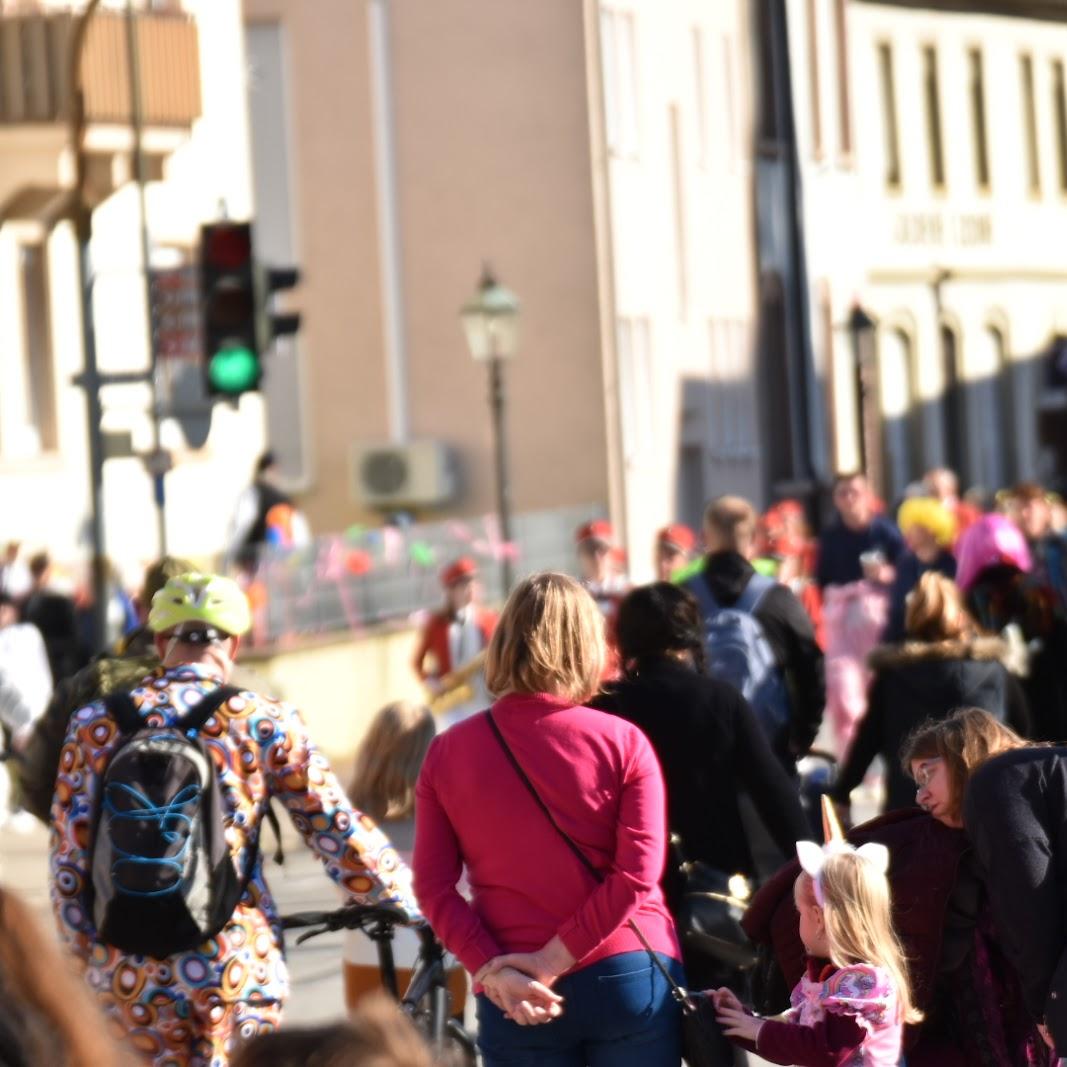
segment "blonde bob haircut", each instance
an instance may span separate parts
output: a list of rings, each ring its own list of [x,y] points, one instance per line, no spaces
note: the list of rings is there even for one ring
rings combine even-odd
[[[606,658],[603,616],[589,593],[573,578],[560,573],[542,572],[524,579],[510,595],[491,640],[487,654],[485,677],[488,690],[497,697],[512,693],[543,693],[565,698],[580,705],[598,690]]]

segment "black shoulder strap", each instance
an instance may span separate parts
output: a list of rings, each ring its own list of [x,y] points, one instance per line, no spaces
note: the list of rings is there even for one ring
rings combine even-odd
[[[493,716],[491,710],[487,710],[486,714],[488,722],[499,744],[512,766],[555,830],[598,883],[604,882],[604,876],[593,864],[581,849],[558,823],[532,783],[508,745]],[[654,966],[659,970],[671,988],[673,997],[683,1006],[683,1010],[689,1012],[694,1010],[686,990],[677,983],[655,953],[635,920],[631,918],[626,924],[639,940]]]
[[[117,691],[108,695],[105,699],[105,709],[116,721],[122,734],[129,734],[135,732],[143,726],[143,720],[140,714],[137,704],[130,693],[125,691]]]
[[[491,710],[486,712],[489,724],[497,740],[515,771],[548,820],[556,831],[583,865],[599,883],[604,881],[604,876],[593,864],[571,837],[561,828],[514,755],[496,723]]]
[[[238,687],[222,685],[208,694],[181,718],[177,724],[185,731],[198,732],[223,703],[240,692]],[[131,734],[144,727],[144,721],[137,703],[129,692],[114,692],[105,699],[105,707],[118,724],[123,734]]]
[[[209,693],[200,701],[190,709],[178,721],[177,725],[185,732],[198,732],[218,709],[221,705],[241,691],[238,687],[222,685]]]

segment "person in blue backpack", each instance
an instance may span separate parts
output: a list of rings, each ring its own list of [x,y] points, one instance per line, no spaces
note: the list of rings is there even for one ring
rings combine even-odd
[[[750,561],[754,551],[757,514],[750,502],[738,496],[722,496],[710,502],[704,513],[704,533],[707,555],[700,571],[685,582],[685,587],[696,597],[704,617],[709,674],[733,685],[746,697],[782,763],[792,770],[797,759],[809,750],[820,727],[825,701],[823,654],[817,643],[811,620],[794,594],[785,585],[756,573]]]
[[[332,879],[359,902],[396,904],[415,922],[421,917],[411,891],[411,874],[388,839],[369,818],[353,808],[295,708],[229,685],[240,640],[251,624],[247,600],[235,582],[218,576],[189,573],[172,578],[154,595],[148,621],[162,665],[136,688],[85,706],[73,714],[61,754],[52,810],[51,895],[59,930],[118,1035],[125,1036],[148,1063],[184,1067],[225,1067],[240,1041],[277,1027],[288,984],[277,913],[263,874],[258,845],[262,823],[271,799],[279,800]]]

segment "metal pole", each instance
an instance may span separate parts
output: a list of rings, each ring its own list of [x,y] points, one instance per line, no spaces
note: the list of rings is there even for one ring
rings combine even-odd
[[[512,542],[511,527],[511,507],[507,449],[505,430],[505,401],[501,358],[495,355],[490,358],[490,402],[492,414],[495,460],[496,498],[501,540],[505,547],[500,563],[500,570],[503,587],[503,594],[506,599],[512,587],[513,575],[510,548]]]
[[[93,285],[91,260],[92,210],[85,197],[86,165],[83,142],[85,120],[84,95],[81,86],[81,57],[89,21],[97,8],[100,0],[90,0],[76,25],[72,39],[70,79],[71,93],[70,106],[71,140],[75,158],[75,185],[71,209],[71,218],[78,245],[78,279],[82,310],[82,331],[88,435],[91,537],[92,543],[91,578],[93,594],[92,629],[93,652],[102,648],[106,637],[107,589],[103,511],[103,465],[102,410],[96,355],[92,292]]]
[[[143,148],[143,108],[141,90],[139,46],[136,19],[132,0],[126,0],[125,30],[127,51],[128,85],[130,100],[134,175],[138,191],[140,240],[145,292],[150,370],[152,445],[153,454],[158,455],[161,447],[160,426],[161,410],[158,383],[158,360],[151,320],[150,241],[146,202],[146,171]],[[167,550],[164,473],[153,473],[159,555],[165,555]]]

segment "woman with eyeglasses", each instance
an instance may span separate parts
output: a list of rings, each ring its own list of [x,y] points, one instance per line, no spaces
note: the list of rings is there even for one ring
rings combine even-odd
[[[1029,743],[982,709],[967,708],[920,726],[904,743],[900,761],[915,783],[918,809],[894,811],[853,830],[848,836],[855,845],[874,840],[889,847],[894,922],[906,951],[917,1006],[924,1012],[924,1022],[905,1029],[906,1067],[1050,1067],[1056,1060],[1037,1027],[1038,1018],[1026,1007],[1024,982],[1007,954],[1002,925],[994,922],[986,888],[987,878],[970,835],[968,784],[979,767],[1003,753],[1030,752]],[[784,869],[756,895],[743,924],[752,939],[769,946],[786,982],[792,981],[803,965],[796,914],[789,892],[798,869],[794,863]],[[1016,907],[1024,912],[1029,902],[1019,897]]]

